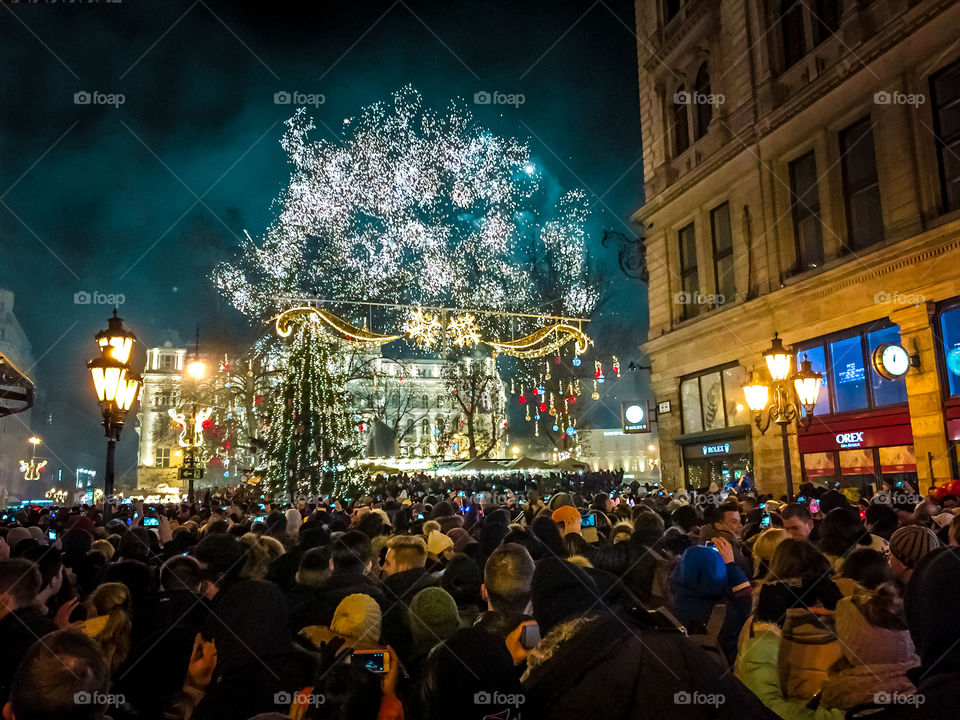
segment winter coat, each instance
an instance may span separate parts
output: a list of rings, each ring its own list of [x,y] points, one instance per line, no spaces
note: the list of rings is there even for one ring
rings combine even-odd
[[[842,647],[835,634],[833,613],[821,610],[817,612],[804,608],[793,608],[788,611],[783,627],[779,656],[780,684],[786,697],[806,703],[819,693],[827,679],[828,669],[843,657]]]
[[[528,668],[523,679],[524,704],[522,716],[544,720],[621,720],[661,717],[677,720],[744,720],[775,720],[775,716],[735,679],[679,631],[653,626],[637,613],[619,613],[587,617],[561,623],[552,629],[528,658]]]
[[[786,698],[782,690],[778,671],[781,640],[778,629],[774,624],[758,623],[751,628],[745,628],[743,640],[735,665],[735,674],[752,693],[768,708],[784,720],[843,720],[845,713],[840,710],[832,710],[824,707],[810,708],[803,702]]]

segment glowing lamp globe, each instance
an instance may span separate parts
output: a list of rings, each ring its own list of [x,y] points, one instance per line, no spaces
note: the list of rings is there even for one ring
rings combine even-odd
[[[205,364],[199,360],[194,360],[187,365],[187,373],[192,377],[196,379],[202,378],[205,374]]]
[[[112,317],[108,318],[108,328],[95,334],[95,341],[103,356],[109,356],[115,359],[122,365],[126,365],[129,361],[133,345],[136,340],[135,334],[123,327],[122,318],[118,317],[115,308]]]
[[[800,365],[801,367],[793,377],[794,386],[800,402],[809,413],[816,404],[819,396],[823,375],[812,370],[812,363],[811,363],[804,354],[804,358]]]
[[[775,381],[785,381],[790,374],[791,362],[791,355],[784,347],[782,341],[775,332],[770,348],[762,354],[769,370],[771,378]]]
[[[767,405],[770,389],[769,385],[764,379],[759,371],[754,370],[750,381],[742,387],[748,407],[755,413],[762,412]]]

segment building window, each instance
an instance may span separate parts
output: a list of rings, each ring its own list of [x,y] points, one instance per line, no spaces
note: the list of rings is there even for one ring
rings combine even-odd
[[[697,140],[706,135],[713,115],[713,103],[712,105],[710,78],[706,61],[701,66],[696,77],[692,99],[694,104],[694,139]]]
[[[895,325],[882,325],[876,323],[867,328],[858,328],[799,346],[796,359],[798,363],[804,359],[811,361],[813,370],[823,374],[820,396],[814,410],[815,415],[828,415],[832,413],[869,409],[907,402],[906,381],[902,376],[891,380],[886,380],[873,369],[871,359],[873,351],[880,345],[886,343],[901,344],[899,327]]]
[[[951,396],[960,395],[960,306],[944,311],[940,317],[940,327],[948,381],[949,392]]]
[[[678,300],[681,306],[681,319],[693,317],[699,312],[700,302],[695,226],[691,223],[679,231],[680,258],[681,292]]]
[[[174,355],[170,354],[161,354],[159,357],[159,369],[166,371],[173,370],[174,368]]]
[[[170,461],[171,453],[170,448],[157,448],[155,452],[155,459],[154,466],[160,468],[170,468]]]
[[[816,0],[815,10],[812,18],[815,42],[818,44],[833,36],[838,31],[840,18],[842,11],[840,0]]]
[[[665,23],[669,22],[678,15],[685,0],[664,0]]]
[[[677,90],[672,99],[673,128],[675,144],[675,156],[678,156],[688,149],[690,145],[688,114],[688,108],[689,96],[685,88],[682,84]]]
[[[780,27],[780,33],[783,55],[783,68],[788,69],[797,63],[807,53],[804,22],[804,6],[800,0],[781,0]]]
[[[725,203],[711,211],[711,220],[715,277],[715,285],[717,294],[716,305],[732,302],[735,298],[735,283],[733,245],[730,218],[729,204]]]
[[[792,212],[797,261],[797,271],[801,272],[822,266],[824,259],[822,228],[815,156],[814,151],[810,152],[790,163],[789,170],[791,189]]]
[[[960,61],[955,63],[931,77],[931,90],[943,207],[946,212],[960,209]]]
[[[875,158],[871,122],[868,115],[841,132],[839,138],[843,179],[843,186],[848,234],[846,245],[848,250],[856,252],[882,240],[884,232],[880,194]]]
[[[695,376],[682,379],[680,387],[683,434],[692,433],[750,423],[749,413],[743,401],[741,387],[746,380],[745,370],[737,364],[710,371]]]

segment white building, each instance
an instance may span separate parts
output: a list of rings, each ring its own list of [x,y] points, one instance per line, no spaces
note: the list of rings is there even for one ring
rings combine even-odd
[[[172,429],[168,410],[179,408],[187,349],[175,347],[168,341],[164,346],[147,349],[145,367],[142,374],[143,382],[137,431],[139,435],[137,487],[154,487],[162,483],[175,486],[179,483],[177,469],[181,463],[182,456],[177,440],[177,433]]]
[[[612,429],[583,429],[578,432],[583,452],[576,459],[588,464],[592,470],[624,470],[626,476],[642,481],[659,478],[659,448],[657,435],[653,433],[625,433],[619,428]]]

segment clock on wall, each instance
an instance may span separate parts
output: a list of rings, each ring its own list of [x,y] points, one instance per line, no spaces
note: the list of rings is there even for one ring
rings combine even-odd
[[[902,346],[892,343],[884,343],[877,346],[872,353],[872,364],[875,371],[886,380],[894,380],[905,375],[912,363],[910,356]]]

